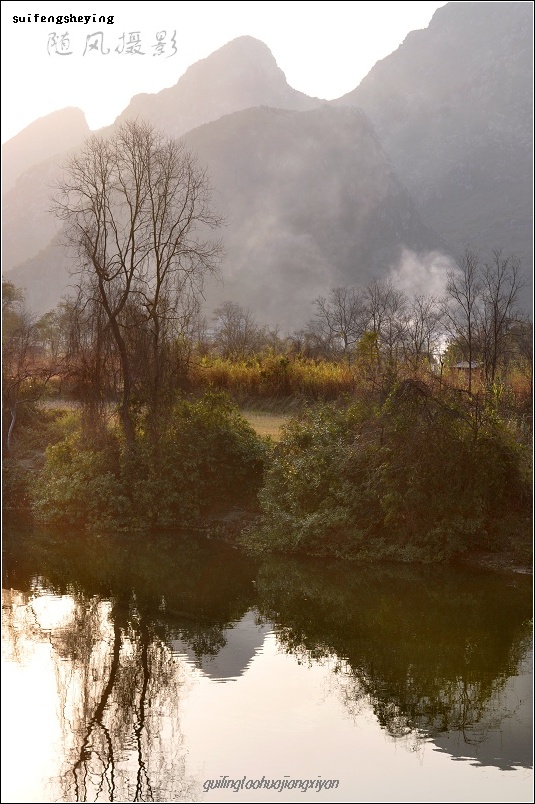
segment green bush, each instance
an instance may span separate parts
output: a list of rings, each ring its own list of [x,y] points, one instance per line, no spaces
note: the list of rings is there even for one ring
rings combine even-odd
[[[504,424],[490,411],[481,411],[455,400],[433,397],[422,383],[407,380],[394,390],[381,409],[354,405],[344,410],[329,405],[307,412],[287,425],[265,476],[265,484],[260,494],[263,515],[260,524],[243,535],[246,546],[258,551],[280,550],[321,555],[436,561],[448,560],[471,548],[496,548],[503,545],[499,524],[508,518],[529,515],[530,498],[528,474],[523,470],[523,454]]]
[[[2,460],[2,511],[5,516],[10,519],[26,519],[30,508],[29,495],[29,489],[32,472],[14,459],[7,457]]]
[[[266,445],[226,398],[218,394],[209,394],[196,401],[182,401],[156,424],[147,422],[139,427],[135,445],[128,450],[112,429],[96,445],[84,441],[81,430],[46,450],[45,466],[34,488],[34,510],[37,518],[42,522],[110,530],[125,530],[179,527],[193,524],[201,515],[212,513],[255,500],[261,482]]]
[[[193,523],[202,515],[217,513],[237,505],[249,505],[254,502],[262,480],[264,459],[267,446],[223,394],[207,394],[195,402],[184,400],[178,403],[155,439],[149,430],[141,433],[134,455],[125,458],[123,474],[131,479],[132,496],[137,520],[151,527],[174,527]]]
[[[105,447],[90,447],[84,440],[80,432],[75,432],[57,444],[48,447],[45,454],[45,464],[37,479],[33,491],[33,508],[36,518],[44,523],[68,526],[95,528],[105,530],[120,528],[129,520],[129,502],[125,480],[119,471],[119,442],[112,432]]]

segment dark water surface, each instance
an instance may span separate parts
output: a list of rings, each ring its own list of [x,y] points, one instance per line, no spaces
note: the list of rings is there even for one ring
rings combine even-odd
[[[3,601],[2,801],[512,801],[532,801],[532,727],[531,578],[446,567],[351,566],[328,562],[279,559],[257,562],[228,546],[195,537],[173,536],[124,538],[7,530],[4,536]]]

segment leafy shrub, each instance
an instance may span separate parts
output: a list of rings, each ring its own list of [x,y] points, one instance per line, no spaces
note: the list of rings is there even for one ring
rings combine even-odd
[[[57,444],[48,447],[45,454],[45,464],[36,482],[33,492],[34,512],[37,519],[46,523],[69,526],[94,528],[106,530],[122,527],[128,519],[129,503],[125,482],[119,471],[119,442],[111,432],[106,447],[92,448],[82,439],[80,432],[76,432]]]
[[[256,495],[261,483],[266,445],[223,394],[207,394],[196,401],[182,401],[177,404],[157,438],[153,438],[149,431],[142,433],[138,443],[136,456],[130,458],[123,471],[131,479],[134,503],[138,519],[151,526],[168,527],[193,523],[199,516],[216,512],[256,500]]]
[[[401,558],[407,560],[449,560],[470,547],[496,548],[499,541],[497,524],[510,517],[529,513],[529,479],[523,468],[523,453],[504,425],[492,411],[482,411],[445,397],[432,397],[424,383],[406,381],[396,388],[380,409],[356,404],[344,410],[328,405],[304,413],[286,426],[265,476],[265,484],[260,494],[263,515],[260,526],[247,531],[243,542],[252,549],[263,551],[279,550],[324,555]]]
[[[8,457],[3,459],[2,464],[2,510],[4,515],[9,518],[19,519],[23,519],[27,518],[29,510],[29,489],[31,472],[17,461]]]
[[[34,488],[34,510],[37,518],[43,522],[109,530],[179,527],[193,523],[202,515],[254,500],[262,478],[263,462],[267,446],[223,395],[209,394],[196,401],[181,401],[158,425],[147,423],[139,428],[134,448],[126,449],[112,429],[96,444],[86,443],[80,431],[47,449],[45,466]]]
[[[43,462],[43,454],[47,444],[53,444],[63,439],[79,427],[79,420],[75,420],[72,412],[61,409],[47,410],[34,404],[20,405],[12,438],[11,453],[6,450],[3,458],[2,491],[2,513],[11,519],[25,522],[31,520],[31,490]],[[4,409],[4,426],[9,427],[9,417]]]

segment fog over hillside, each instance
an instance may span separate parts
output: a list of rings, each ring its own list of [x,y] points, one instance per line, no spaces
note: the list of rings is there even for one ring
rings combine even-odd
[[[411,193],[424,222],[441,233],[455,254],[469,244],[487,251],[498,247],[518,255],[530,275],[533,256],[532,242],[533,4],[524,2],[452,2],[436,11],[427,30],[413,31],[393,54],[377,63],[356,89],[333,103],[354,105],[364,110],[372,122],[400,178]]]
[[[364,283],[376,275],[383,275],[401,259],[402,245],[420,251],[445,247],[439,236],[424,226],[411,198],[398,179],[367,118],[359,110],[324,107],[305,113],[262,108],[239,112],[190,132],[185,138],[210,171],[216,188],[215,199],[229,222],[223,236],[226,253],[223,288],[210,286],[208,298],[216,304],[222,296],[252,307],[269,320],[290,327],[310,316],[310,301],[334,285]]]

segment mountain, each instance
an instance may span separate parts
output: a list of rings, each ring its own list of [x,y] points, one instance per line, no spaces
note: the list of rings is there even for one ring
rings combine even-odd
[[[442,247],[440,238],[423,225],[410,196],[398,180],[374,132],[364,114],[358,110],[325,106],[304,113],[263,107],[233,113],[188,133],[186,140],[212,177],[214,206],[226,217],[226,225],[221,233],[226,254],[222,272],[223,283],[213,282],[207,288],[207,305],[213,307],[228,297],[259,312],[259,318],[291,329],[303,324],[311,315],[311,301],[334,285],[361,282],[388,271],[400,259],[403,246],[421,252]],[[35,257],[14,269],[9,276],[16,285],[27,288],[30,307],[42,313],[67,284],[69,257],[56,245],[50,245]]]
[[[283,72],[278,66],[269,48],[262,42],[250,36],[242,36],[230,42],[206,58],[192,65],[179,80],[175,86],[155,94],[142,94],[135,96],[116,122],[139,117],[151,123],[164,131],[170,136],[177,137],[205,123],[213,121],[229,113],[263,105],[283,109],[304,110],[313,108],[321,104],[320,100],[311,98],[289,86]]]
[[[25,290],[25,297],[28,308],[36,315],[41,315],[53,309],[65,295],[69,294],[72,281],[69,274],[69,270],[72,265],[72,259],[56,237],[41,251],[15,268],[5,277],[17,287]]]
[[[376,64],[356,89],[336,101],[334,105],[352,105],[362,108],[369,117],[400,178],[411,193],[425,223],[440,232],[457,255],[469,244],[486,251],[498,247],[521,257],[525,269],[530,270],[532,262],[532,176],[533,4],[521,2],[456,2],[437,9],[427,29],[411,32],[395,52]]]
[[[208,288],[207,299],[212,306],[227,298],[251,307],[268,322],[295,327],[310,315],[309,301],[336,285],[359,282],[390,271],[408,248],[427,266],[434,250],[458,254],[468,245],[482,248],[485,258],[494,247],[517,254],[529,270],[532,251],[532,5],[525,3],[451,3],[437,11],[427,29],[412,32],[395,52],[377,64],[353,92],[328,104],[291,89],[266,45],[251,37],[240,37],[188,69],[175,86],[154,95],[137,95],[115,123],[139,116],[173,136],[185,136],[213,177],[215,203],[229,222],[223,233],[227,255],[222,271],[225,283]],[[22,156],[28,168],[4,196],[4,270],[14,268],[9,279],[28,288],[30,299],[40,313],[65,289],[69,257],[52,241],[58,236],[54,220],[46,211],[59,157],[51,151],[53,143],[33,153],[28,132],[44,130],[46,117],[7,144],[19,171]],[[85,127],[75,109],[56,113],[76,139]],[[432,272],[445,273],[444,263]]]
[[[170,136],[177,137],[198,126],[235,111],[262,105],[291,109],[311,109],[322,103],[291,88],[268,47],[254,37],[244,36],[230,42],[206,58],[192,65],[173,87],[152,95],[142,94],[135,96],[114,125],[138,117],[152,124]],[[68,151],[81,144],[90,133],[83,113],[78,109],[65,109],[38,120],[6,144],[3,149],[4,171],[4,222],[3,269],[6,273],[45,249],[59,229],[49,211],[51,189],[60,172],[54,168],[63,161]],[[114,126],[109,126],[100,133],[112,132]],[[14,187],[15,180],[20,174],[23,179]],[[28,218],[32,220],[31,230],[27,226]]]
[[[365,115],[357,109],[337,109],[327,105],[304,113],[264,107],[238,112],[201,127],[186,135],[186,140],[210,172],[215,190],[214,200],[229,222],[223,234],[226,257],[223,271],[224,287],[215,285],[208,291],[208,300],[216,304],[227,297],[252,308],[268,321],[291,327],[311,317],[311,301],[334,285],[357,283],[385,273],[400,260],[403,246],[420,252],[443,247],[440,237],[424,226],[406,189],[402,186]]]
[[[13,187],[19,176],[38,164],[78,147],[90,133],[84,114],[80,109],[71,107],[54,112],[35,121],[2,146],[2,188],[4,193]]]
[[[51,213],[53,189],[61,174],[57,163],[65,158],[66,153],[56,157],[52,157],[41,163],[31,167],[19,177],[14,187],[4,194],[3,205],[2,272],[9,272],[16,266],[32,258],[47,247],[60,230],[60,224]]]

